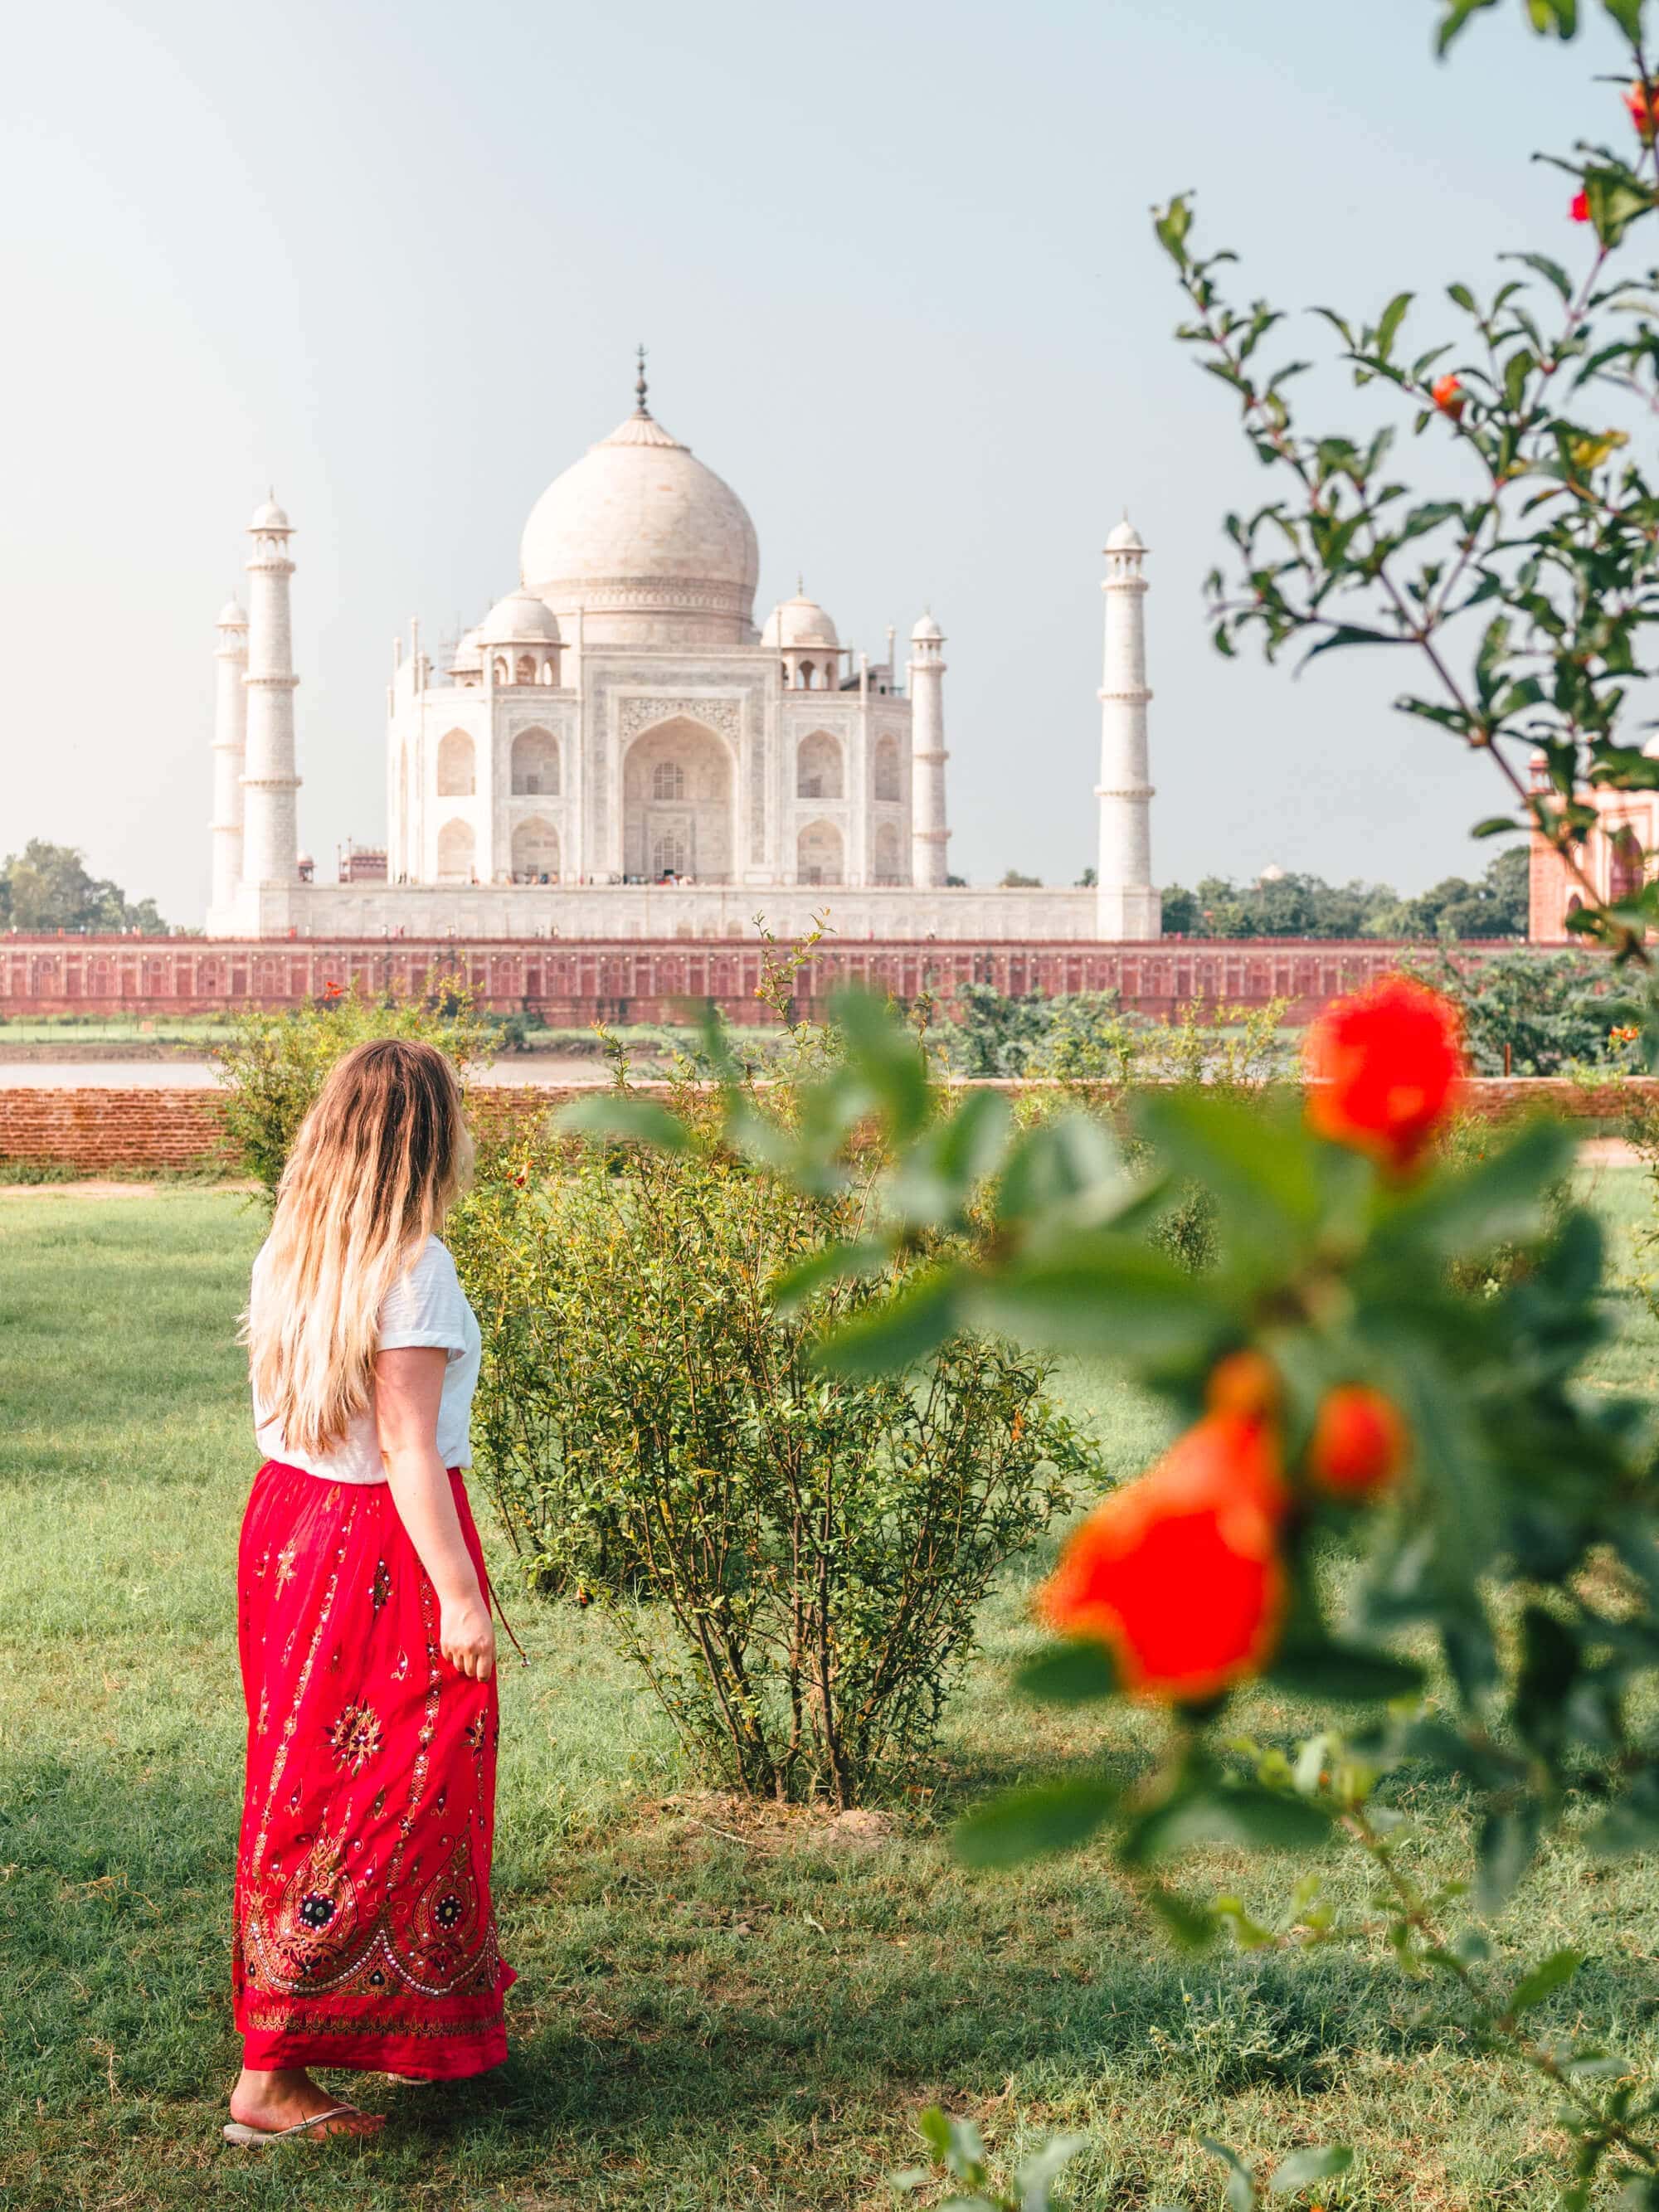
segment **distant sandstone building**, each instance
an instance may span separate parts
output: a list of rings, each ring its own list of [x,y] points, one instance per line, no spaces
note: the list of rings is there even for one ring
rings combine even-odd
[[[1580,848],[1581,863],[1600,900],[1614,904],[1640,890],[1649,878],[1648,855],[1659,848],[1659,792],[1593,789],[1578,796],[1595,806],[1597,820]],[[1583,888],[1546,839],[1534,832],[1530,846],[1528,938],[1535,943],[1572,942],[1568,918],[1585,903]],[[1546,787],[1541,756],[1534,770],[1534,789]]]
[[[780,933],[798,933],[824,909],[841,936],[1000,941],[1151,940],[1161,933],[1151,870],[1142,541],[1125,520],[1108,541],[1097,889],[972,889],[948,884],[944,632],[928,613],[914,625],[907,665],[850,653],[829,614],[799,589],[755,626],[758,543],[742,501],[648,411],[642,361],[634,412],[542,493],[520,538],[519,582],[436,667],[413,624],[409,651],[397,645],[387,700],[387,848],[354,853],[337,882],[320,882],[299,847],[290,593],[292,525],[273,497],[252,519],[248,613],[233,603],[219,617],[210,937],[705,938],[748,935],[757,912]]]

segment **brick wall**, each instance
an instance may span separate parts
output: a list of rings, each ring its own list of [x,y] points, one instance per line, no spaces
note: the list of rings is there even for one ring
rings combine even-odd
[[[112,1170],[194,1169],[222,1158],[222,1102],[214,1091],[176,1088],[54,1088],[0,1085],[0,1160],[74,1167],[90,1176]],[[1659,1097],[1659,1080],[1589,1089],[1565,1081],[1479,1079],[1471,1085],[1470,1103],[1476,1110],[1495,1117],[1540,1106],[1569,1116],[1613,1119],[1629,1109],[1634,1094]],[[501,1085],[475,1088],[471,1109],[475,1127],[486,1140],[504,1137],[515,1123],[544,1116],[569,1098],[602,1086],[588,1085]],[[1016,1090],[1036,1087],[1008,1083],[992,1087]]]
[[[286,1007],[322,996],[328,985],[422,989],[435,976],[464,980],[480,1004],[495,1012],[535,1011],[553,1026],[586,1026],[593,1021],[659,1023],[684,1018],[686,1002],[712,999],[731,1022],[769,1019],[756,997],[766,956],[757,942],[685,939],[450,941],[291,939],[250,941],[0,936],[0,1018],[69,1012],[100,1016],[224,1012],[249,1003]],[[1197,998],[1244,1006],[1285,999],[1291,1022],[1306,1022],[1332,997],[1361,988],[1396,966],[1406,947],[1372,941],[1190,941],[1170,938],[1146,943],[882,941],[827,939],[812,951],[796,980],[796,1007],[809,1018],[821,1018],[835,990],[862,983],[909,1001],[927,991],[947,1000],[962,984],[982,982],[1010,994],[1117,992],[1127,1007],[1166,1018]],[[1457,957],[1474,962],[1504,946],[1467,945]]]

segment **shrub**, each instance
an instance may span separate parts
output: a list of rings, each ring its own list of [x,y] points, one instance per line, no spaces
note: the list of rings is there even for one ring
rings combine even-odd
[[[489,1060],[487,1026],[465,990],[448,988],[423,997],[396,989],[376,998],[353,988],[334,990],[295,1011],[246,1010],[235,1018],[230,1035],[212,1049],[226,1091],[226,1146],[272,1203],[295,1133],[331,1067],[352,1046],[372,1038],[398,1036],[431,1042],[455,1060],[463,1075]]]
[[[786,1187],[723,1143],[686,1091],[679,1121],[648,1107],[673,1149],[613,1145],[566,1162],[544,1140],[492,1166],[452,1223],[451,1243],[484,1333],[485,1358],[474,1428],[478,1462],[536,1588],[599,1601],[707,1775],[752,1793],[849,1805],[931,1742],[951,1681],[972,1647],[975,1612],[996,1572],[1071,1502],[1073,1479],[1099,1468],[1043,1391],[1048,1368],[981,1334],[955,1334],[927,1362],[867,1378],[830,1377],[809,1358],[811,1336],[878,1298],[915,1265],[896,1260],[871,1279],[837,1282],[787,1307],[774,1294],[779,1277],[857,1228],[873,1200],[874,1156],[826,1195]]]
[[[1624,973],[1595,953],[1571,951],[1546,953],[1516,951],[1462,965],[1443,951],[1432,958],[1403,961],[1401,966],[1454,1001],[1462,1016],[1467,1050],[1474,1072],[1483,1075],[1551,1076],[1570,1073],[1576,1066],[1632,1070],[1641,1064],[1637,1032],[1642,1018],[1641,995]]]

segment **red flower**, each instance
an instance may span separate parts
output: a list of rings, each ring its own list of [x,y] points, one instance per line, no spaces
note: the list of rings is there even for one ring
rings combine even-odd
[[[1461,420],[1466,404],[1459,377],[1454,374],[1448,374],[1437,380],[1431,387],[1431,397],[1434,407],[1455,422]]]
[[[325,982],[324,994],[325,999],[334,1000],[343,994],[343,985],[337,980],[330,980]]]
[[[1398,1174],[1414,1166],[1458,1100],[1464,1068],[1458,1014],[1445,999],[1408,978],[1394,975],[1362,994],[1331,1003],[1311,1028],[1305,1049],[1308,1120],[1316,1133],[1370,1153]]]
[[[1145,1698],[1184,1701],[1206,1698],[1261,1670],[1275,1647],[1287,1600],[1287,1580],[1276,1539],[1288,1502],[1273,1431],[1262,1420],[1218,1411],[1206,1417],[1179,1439],[1157,1467],[1105,1499],[1074,1534],[1038,1601],[1043,1618],[1063,1635],[1098,1638],[1109,1645],[1125,1689]]]
[[[1644,143],[1651,143],[1659,130],[1659,82],[1638,80],[1629,85],[1624,95],[1625,103],[1633,125]]]
[[[1357,1501],[1372,1498],[1390,1486],[1405,1464],[1409,1452],[1409,1435],[1403,1418],[1389,1397],[1366,1384],[1345,1384],[1328,1391],[1319,1407],[1306,1461],[1311,1480],[1331,1494]]]
[[[1278,1370],[1264,1353],[1248,1348],[1225,1355],[1211,1371],[1206,1388],[1206,1405],[1212,1413],[1226,1413],[1256,1419],[1271,1418],[1279,1409],[1282,1391]]]
[[[1571,216],[1575,222],[1586,223],[1591,220],[1588,191],[1581,188],[1571,203]]]

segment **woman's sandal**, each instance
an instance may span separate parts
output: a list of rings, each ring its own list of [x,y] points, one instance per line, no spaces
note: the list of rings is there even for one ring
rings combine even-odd
[[[358,2118],[377,2124],[366,2127],[329,2128],[326,2132],[331,2136],[366,2136],[380,2132],[384,2124],[383,2116],[367,2113],[350,2103],[341,2103],[287,2128],[264,2130],[234,2120],[225,2124],[222,2131],[225,2142],[240,2147],[250,2147],[301,2137],[329,2123],[345,2118]]]

